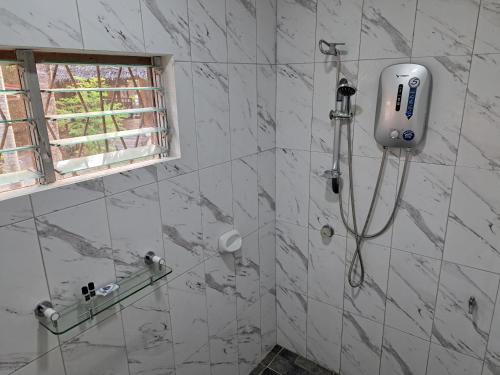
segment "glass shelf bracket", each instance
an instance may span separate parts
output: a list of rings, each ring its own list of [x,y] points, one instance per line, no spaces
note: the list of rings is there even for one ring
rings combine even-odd
[[[153,285],[157,281],[164,278],[173,271],[167,266],[165,260],[150,251],[144,257],[144,268],[115,283],[107,284],[110,285],[117,285],[114,290],[105,295],[99,295],[99,288],[96,289],[96,296],[87,301],[84,300],[83,295],[80,300],[69,306],[58,309],[52,305],[50,301],[44,301],[37,304],[34,310],[35,316],[41,325],[55,335],[61,335],[82,324],[89,321],[95,321],[95,317],[149,286]]]

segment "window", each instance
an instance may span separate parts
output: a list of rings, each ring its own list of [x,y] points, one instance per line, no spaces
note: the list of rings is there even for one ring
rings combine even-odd
[[[20,50],[16,51],[0,51],[0,145],[0,192],[38,184],[50,184],[56,181],[104,170],[113,172],[118,167],[167,157],[169,153],[168,127],[165,91],[163,87],[164,68],[159,57],[91,55],[39,52]]]

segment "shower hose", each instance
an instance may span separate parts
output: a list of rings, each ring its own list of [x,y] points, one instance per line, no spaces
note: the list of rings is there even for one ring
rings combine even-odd
[[[406,149],[405,154],[404,166],[394,205],[387,221],[381,229],[372,234],[368,234],[367,230],[373,214],[379,191],[387,158],[388,148],[384,147],[376,183],[373,193],[369,209],[361,233],[358,230],[355,205],[354,188],[353,180],[351,127],[348,123],[347,128],[349,184],[349,191],[353,225],[351,228],[344,213],[342,191],[342,182],[339,187],[339,202],[341,218],[347,230],[354,236],[356,245],[354,253],[350,263],[348,274],[348,281],[351,287],[355,288],[359,287],[364,283],[365,273],[363,258],[361,252],[361,247],[363,240],[376,238],[385,232],[389,227],[393,221],[402,195],[404,183],[406,179],[410,157],[411,149]],[[359,262],[359,277],[357,281],[354,280],[354,274],[357,262]]]

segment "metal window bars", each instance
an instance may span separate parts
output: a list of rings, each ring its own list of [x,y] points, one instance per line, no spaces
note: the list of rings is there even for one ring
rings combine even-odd
[[[30,50],[17,50],[16,54],[22,85],[22,90],[0,90],[0,95],[24,95],[26,106],[26,118],[18,119],[10,119],[0,113],[0,124],[7,126],[22,121],[30,124],[31,145],[17,148],[4,148],[0,143],[0,158],[3,153],[13,153],[21,151],[34,151],[36,170],[24,170],[0,175],[0,186],[11,184],[28,179],[35,179],[42,184],[49,184],[55,181],[58,175],[63,177],[97,169],[110,168],[117,164],[126,164],[142,160],[167,156],[169,147],[168,128],[165,99],[162,84],[162,73],[161,58],[151,58],[151,64],[140,66],[148,70],[148,83],[140,85],[132,71],[132,66],[124,64],[102,64],[114,66],[119,70],[115,86],[103,85],[100,63],[87,62],[84,58],[81,63],[71,56],[70,63],[62,62],[49,62],[54,66],[48,78],[48,87],[40,88],[36,54]],[[95,66],[97,83],[97,87],[80,87],[70,67],[72,64],[81,65],[89,64]],[[49,110],[51,101],[55,101],[55,95],[74,95],[82,111],[51,114]],[[59,138],[58,121],[63,122],[67,130],[77,122],[83,122],[83,133],[65,138]],[[123,108],[118,104],[124,91],[134,92],[139,108]],[[133,129],[121,129],[119,122],[125,115],[138,120],[139,126]],[[62,71],[69,80],[71,87],[56,87],[56,74]],[[84,145],[95,141],[98,146],[98,154],[84,155]],[[98,93],[98,112],[95,108],[96,103],[88,103],[84,95],[88,93]],[[78,147],[77,155],[69,158],[62,157],[68,147]],[[100,118],[101,130],[96,133],[95,128],[91,131],[91,122]],[[124,86],[121,76],[124,70],[129,78]],[[107,103],[109,108],[105,108],[104,93],[108,92]],[[154,121],[144,121],[147,113]],[[143,97],[144,93],[152,96],[146,101]],[[146,145],[140,143],[141,137],[145,137]],[[98,56],[87,60],[100,60]],[[119,141],[120,147],[112,142]]]

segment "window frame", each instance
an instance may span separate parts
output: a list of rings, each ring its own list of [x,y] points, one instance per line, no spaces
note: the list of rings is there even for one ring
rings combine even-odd
[[[174,61],[171,55],[160,56],[142,55],[124,56],[124,55],[59,52],[25,49],[0,50],[0,60],[11,61],[19,65],[22,88],[25,92],[26,111],[32,123],[30,136],[32,144],[35,148],[34,153],[35,164],[40,176],[33,185],[19,188],[10,189],[0,193],[0,201],[45,190],[51,189],[143,167],[166,162],[180,158],[174,73],[173,67]],[[155,114],[157,126],[165,129],[166,136],[161,146],[166,150],[154,158],[146,160],[136,160],[132,164],[120,165],[109,165],[107,169],[94,170],[90,169],[83,174],[75,175],[61,179],[56,178],[55,162],[52,157],[51,144],[48,132],[47,118],[44,109],[36,65],[40,63],[78,64],[124,66],[151,66],[157,73],[152,76],[153,86],[161,87],[161,92],[153,92],[156,109],[158,105],[160,96],[166,111],[166,115]]]

